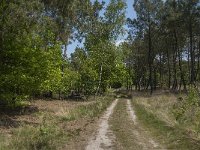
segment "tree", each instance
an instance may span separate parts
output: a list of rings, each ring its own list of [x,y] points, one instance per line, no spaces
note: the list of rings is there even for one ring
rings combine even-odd
[[[198,46],[199,30],[197,30],[199,23],[199,1],[182,1],[168,0],[164,2],[159,0],[150,1],[146,0],[136,0],[133,6],[135,10],[137,15],[136,19],[128,19],[129,31],[129,42],[128,44],[131,50],[128,57],[132,60],[132,63],[134,67],[133,71],[135,71],[135,84],[137,89],[150,85],[151,89],[151,93],[158,85],[161,89],[165,85],[173,91],[182,90],[182,84],[185,92],[187,89],[187,84],[194,84],[196,80],[199,63]],[[141,63],[140,59],[144,60]]]
[[[148,75],[149,73],[147,88],[150,86],[151,92],[150,91],[151,95],[153,91],[153,67],[155,56],[156,56],[154,51],[156,51],[152,49],[156,49],[153,46],[154,41],[152,41],[153,39],[153,33],[155,29],[156,31],[157,26],[159,23],[157,19],[157,15],[159,11],[162,7],[162,1],[158,0],[151,1],[145,0],[138,0],[134,2],[134,5],[133,5],[137,14],[137,18],[136,19],[132,21],[129,19],[130,24],[135,24],[132,26],[138,29],[138,36],[144,40],[147,40],[148,46],[147,44],[148,50],[148,70],[149,68]]]
[[[93,21],[93,32],[88,33],[86,38],[85,45],[86,50],[93,63],[93,68],[98,72],[99,76],[98,83],[96,91],[96,94],[98,94],[101,88],[101,92],[105,91],[108,86],[109,73],[113,71],[112,70],[113,66],[115,66],[115,45],[113,44],[116,39],[118,34],[122,33],[123,29],[122,30],[125,19],[125,5],[124,1],[120,0],[111,0],[111,1],[106,8],[104,15],[104,17],[99,16],[99,12],[102,7],[98,7],[96,6],[101,6],[96,0],[95,4],[97,9],[94,9],[95,18]]]

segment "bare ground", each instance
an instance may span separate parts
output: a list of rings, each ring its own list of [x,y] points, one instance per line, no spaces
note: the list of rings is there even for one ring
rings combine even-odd
[[[99,119],[98,124],[99,122],[98,128],[92,130],[95,130],[91,138],[89,138],[88,143],[85,148],[87,150],[112,150],[110,149],[117,150],[139,150],[143,149],[148,150],[159,149],[164,149],[161,145],[156,142],[151,136],[149,132],[145,130],[145,128],[141,126],[139,122],[137,122],[137,118],[134,111],[132,106],[130,100],[124,99],[120,99],[119,102],[117,100],[113,102],[113,103],[107,110],[103,116]],[[84,146],[81,148],[84,149]],[[80,147],[77,149],[81,149]]]
[[[108,149],[112,149],[113,145],[113,140],[114,142],[115,138],[109,126],[108,121],[110,117],[113,112],[113,110],[116,105],[118,101],[118,99],[117,98],[107,110],[104,115],[100,118],[99,123],[99,128],[98,130],[89,141],[88,146],[87,144],[86,150],[99,150]]]

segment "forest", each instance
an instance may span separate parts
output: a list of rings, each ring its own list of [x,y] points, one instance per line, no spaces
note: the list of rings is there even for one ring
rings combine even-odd
[[[106,131],[112,130],[114,137],[108,137],[111,141],[100,141],[106,146],[100,149],[138,149],[200,149],[200,108],[200,98],[199,94],[200,80],[200,0],[133,0],[130,5],[130,0],[0,0],[0,142],[0,149],[80,149],[84,147],[88,150],[99,149],[98,141],[82,142],[81,138],[88,139],[88,135],[96,130],[93,126],[99,121],[98,117],[102,116],[103,112],[109,112],[112,117],[108,116],[107,121],[110,126]],[[68,47],[75,42],[81,43],[70,55]],[[133,18],[127,17],[127,10],[131,6],[132,10]],[[76,138],[80,143],[79,147],[75,146]],[[124,117],[129,112],[132,119]],[[101,135],[95,135],[97,140]],[[33,136],[26,139],[27,135]],[[65,144],[69,141],[68,148]],[[87,136],[83,132],[89,132]],[[131,140],[126,141],[128,136]],[[11,136],[11,140],[7,139]]]

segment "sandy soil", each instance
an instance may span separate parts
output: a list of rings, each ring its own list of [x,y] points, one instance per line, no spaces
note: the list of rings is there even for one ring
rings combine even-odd
[[[109,126],[108,121],[110,117],[113,112],[113,110],[116,105],[118,101],[118,99],[117,98],[107,110],[104,115],[100,118],[99,122],[100,122],[98,131],[94,135],[91,139],[90,139],[86,148],[86,150],[99,150],[108,149],[112,149],[113,143],[114,139],[115,141],[115,136],[114,136],[112,131],[111,131]]]

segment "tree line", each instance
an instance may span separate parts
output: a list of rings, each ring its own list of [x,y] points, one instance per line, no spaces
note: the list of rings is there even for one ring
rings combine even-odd
[[[120,54],[122,50],[115,45],[115,41],[118,39],[118,35],[124,34],[123,26],[126,20],[125,13],[126,3],[122,0],[112,0],[107,4],[104,2],[85,0],[35,0],[1,0],[0,3],[0,104],[13,106],[17,105],[20,101],[41,96],[47,94],[51,96],[56,93],[61,99],[65,95],[69,94],[71,90],[75,90],[81,93],[89,95],[90,94],[97,95],[104,92],[110,87],[114,87],[121,86],[128,75]],[[83,48],[77,48],[70,58],[67,55],[67,45],[76,40],[80,41],[85,40]]]
[[[200,4],[199,0],[135,0],[133,6],[136,13],[136,18],[130,18],[126,19],[126,2],[123,0],[111,0],[107,3],[96,0],[92,1],[88,0],[12,0],[2,0],[0,3],[0,104],[12,106],[23,100],[49,95],[51,97],[56,94],[59,99],[63,98],[73,90],[86,95],[97,95],[105,92],[110,88],[118,88],[124,86],[131,90],[134,85],[136,90],[150,89],[151,93],[158,88],[166,88],[175,91],[186,90],[189,84],[197,86],[200,79]],[[76,40],[84,43],[82,48],[77,47],[71,57],[67,56],[67,45]],[[122,43],[116,46],[116,42],[121,37],[126,35],[125,25],[128,25],[128,38]]]
[[[127,55],[126,62],[128,67],[133,74],[132,79],[133,83],[138,90],[145,89],[150,89],[151,93],[158,88],[166,88],[175,91],[187,90],[188,85],[198,86],[198,82],[200,81],[200,0],[168,0],[164,1],[160,0],[135,0],[133,6],[136,12],[136,18],[132,19],[128,19],[129,31],[129,37],[127,42],[123,43],[124,47],[127,47],[129,55]]]

